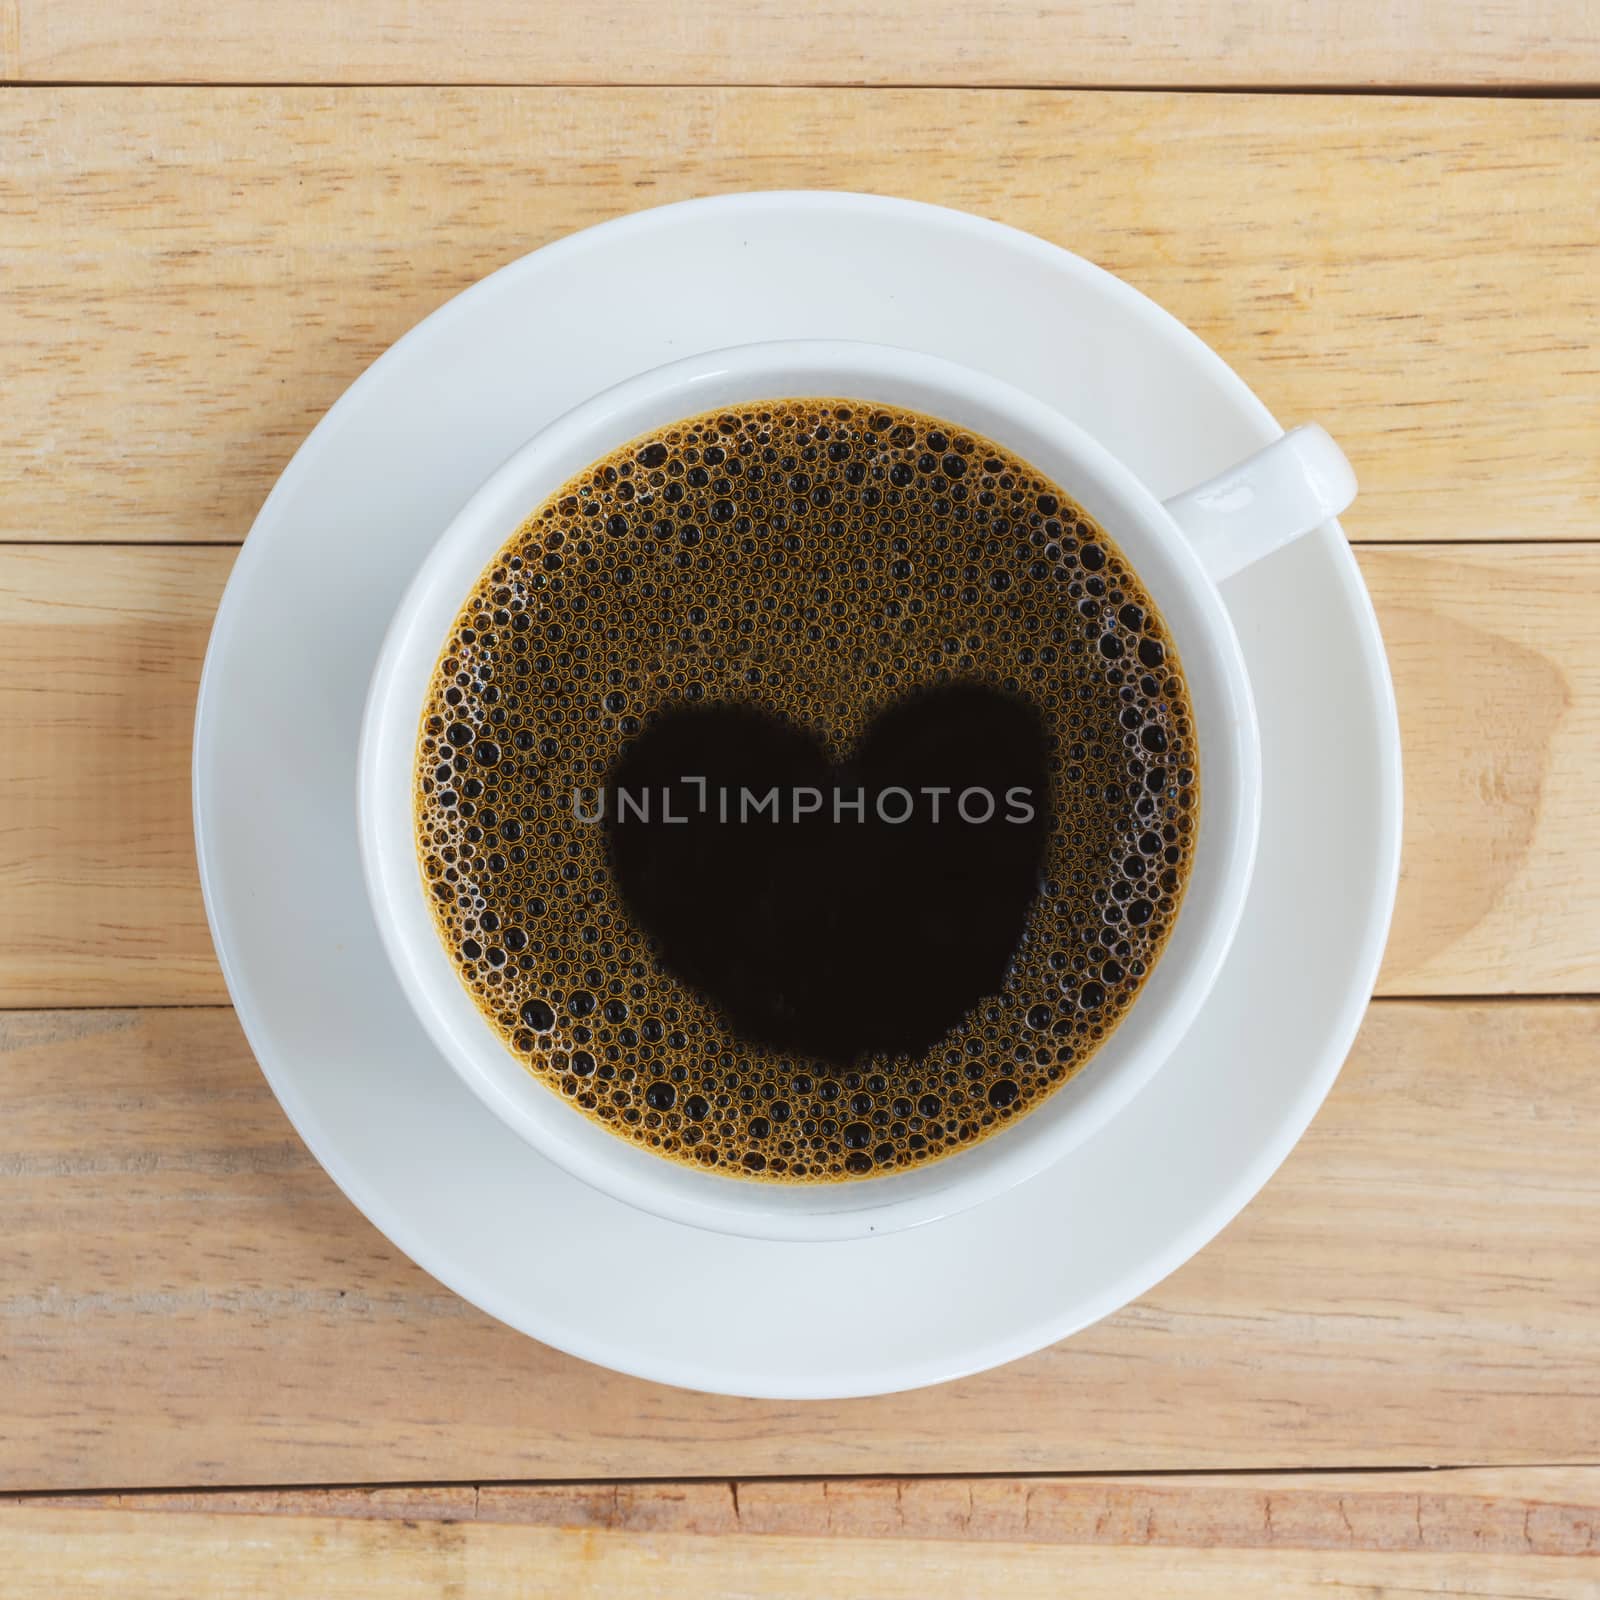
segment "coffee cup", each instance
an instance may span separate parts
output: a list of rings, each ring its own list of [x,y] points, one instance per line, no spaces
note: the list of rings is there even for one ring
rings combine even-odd
[[[1250,881],[1259,826],[1261,770],[1257,723],[1244,662],[1218,583],[1338,514],[1355,495],[1354,475],[1337,445],[1317,426],[1297,427],[1234,468],[1163,503],[1088,434],[1040,400],[979,371],[916,352],[856,342],[790,341],[707,352],[646,372],[596,395],[541,430],[496,471],[449,522],[415,576],[387,632],[367,698],[359,759],[359,830],[366,880],[380,936],[406,997],[449,1066],[494,1114],[542,1154],[604,1194],[671,1220],[737,1235],[790,1242],[861,1238],[915,1225],[974,1205],[1066,1157],[1153,1080],[1205,1003],[1236,931]],[[628,442],[691,415],[753,402],[824,394],[926,413],[1001,444],[1065,488],[1118,545],[1161,612],[1182,663],[1192,703],[1204,795],[1186,891],[1167,943],[1130,1009],[1081,1071],[1023,1116],[978,1143],[917,1167],[847,1182],[787,1185],[730,1177],[666,1159],[610,1133],[534,1077],[472,1000],[441,941],[418,862],[414,806],[417,729],[442,645],[478,576],[535,508],[576,473]]]

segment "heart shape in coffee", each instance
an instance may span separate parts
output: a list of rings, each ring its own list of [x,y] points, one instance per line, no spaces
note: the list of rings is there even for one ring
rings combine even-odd
[[[676,708],[661,715],[627,746],[608,777],[605,814],[616,884],[633,918],[652,940],[665,969],[722,1007],[735,1029],[754,1042],[839,1065],[872,1053],[920,1056],[985,997],[999,991],[1036,891],[1050,825],[1047,742],[1039,714],[1028,702],[980,685],[958,684],[919,693],[890,707],[870,725],[844,765],[834,766],[811,734],[774,716],[736,705]]]

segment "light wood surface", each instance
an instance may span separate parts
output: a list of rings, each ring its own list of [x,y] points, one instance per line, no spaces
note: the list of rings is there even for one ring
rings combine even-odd
[[[225,998],[200,899],[188,797],[188,762],[200,668],[213,614],[235,552],[215,549],[115,549],[0,546],[0,744],[8,753],[0,774],[0,1006],[36,1003],[91,1004],[112,998],[150,1003]]]
[[[132,1574],[143,1596],[190,1600],[197,1594],[246,1597],[451,1596],[472,1600],[517,1596],[788,1596],[798,1592],[924,1598],[930,1595],[1087,1596],[1091,1600],[1373,1600],[1373,1596],[1496,1596],[1511,1600],[1593,1600],[1600,1547],[1600,1468],[1163,1480],[1069,1479],[762,1481],[108,1497],[74,1503],[0,1502],[0,1564],[23,1577],[15,1600],[126,1595]]]
[[[998,0],[896,0],[864,7],[781,0],[605,0],[578,6],[555,0],[465,0],[449,6],[399,6],[379,0],[281,0],[271,7],[195,0],[6,0],[0,11],[0,75],[32,80],[396,83],[760,83],[1287,85],[1592,84],[1600,80],[1600,22],[1588,0],[1491,0],[1454,10],[1439,0],[1352,0],[1338,6],[1273,4],[1271,0],[1147,0],[1136,8],[1110,0],[1044,0],[1021,6]]]
[[[1600,839],[1594,794],[1600,763],[1600,546],[1587,545],[1450,547],[1360,553],[1390,658],[1401,718],[1406,814],[1401,886],[1378,992],[1392,995],[1600,991]]]
[[[1039,233],[1127,277],[1211,341],[1285,422],[1318,418],[1342,441],[1363,481],[1347,526],[1358,541],[1593,538],[1600,508],[1600,413],[1594,333],[1600,317],[1593,196],[1600,191],[1600,105],[1593,101],[1414,99],[1326,96],[686,90],[101,91],[40,89],[0,96],[0,348],[7,351],[6,495],[0,499],[0,539],[47,541],[236,541],[310,425],[384,347],[465,284],[552,238],[615,214],[707,192],[776,187],[858,188],[962,206]],[[284,31],[281,9],[240,10]]]
[[[15,1489],[611,1477],[1147,1470],[1587,1461],[1600,1441],[1600,1188],[1592,1153],[1600,1100],[1600,1008],[1578,1001],[1378,1002],[1327,1106],[1268,1189],[1211,1247],[1128,1310],[1046,1352],[979,1377],[915,1394],[836,1404],[753,1403],[691,1394],[609,1375],[524,1339],[465,1305],[399,1256],[352,1209],[296,1139],[255,1068],[230,1012],[214,1009],[0,1014],[0,1487]]]
[[[0,547],[0,745],[17,757],[0,777],[6,827],[0,831],[0,1004],[16,1006],[222,1002],[226,996],[210,945],[193,860],[186,772],[195,692],[212,611],[234,556],[231,549],[43,547]],[[1379,991],[1392,994],[1557,993],[1600,989],[1600,834],[1591,823],[1600,721],[1600,550],[1593,545],[1363,548],[1359,553],[1391,654],[1406,750],[1407,822],[1401,894]]]
[[[860,7],[775,0],[422,5],[386,1],[0,0],[0,150],[0,1068],[0,1592],[6,1599],[596,1595],[1074,1596],[1076,1600],[1593,1600],[1600,1595],[1600,832],[1592,796],[1600,738],[1599,8],[1593,0],[1358,0],[1339,6],[1244,0],[945,0]],[[1400,903],[1377,1001],[1329,1104],[1269,1187],[1211,1247],[1123,1313],[1032,1359],[934,1391],[843,1404],[757,1405],[622,1380],[524,1339],[460,1302],[386,1244],[319,1170],[271,1098],[226,1005],[195,887],[187,756],[200,660],[217,596],[259,502],[311,424],[386,345],[471,280],[575,227],[688,195],[793,185],[899,193],[992,215],[1078,251],[1147,291],[1215,346],[1283,421],[1323,420],[1356,461],[1363,495],[1347,520],[1391,651],[1405,745],[1408,819]],[[1311,87],[1559,86],[1555,98],[1166,92]]]

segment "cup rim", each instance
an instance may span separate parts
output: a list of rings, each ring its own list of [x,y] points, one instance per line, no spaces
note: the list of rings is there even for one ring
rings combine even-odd
[[[449,1064],[489,1109],[533,1147],[591,1186],[647,1212],[714,1231],[774,1240],[830,1240],[881,1234],[949,1215],[1022,1182],[1090,1137],[1156,1074],[1204,1004],[1236,932],[1253,866],[1260,816],[1260,740],[1242,652],[1220,594],[1168,513],[1141,482],[1091,436],[1045,403],[988,374],[921,352],[857,341],[793,339],[704,352],[642,372],[585,400],[538,431],[491,474],[448,523],[414,574],[385,634],[364,705],[358,760],[357,822],[364,877],[383,946],[412,1008]],[[1053,453],[1068,465],[1040,468],[1065,486],[1126,552],[1129,528],[1144,548],[1128,557],[1173,629],[1201,724],[1202,808],[1194,863],[1170,938],[1128,1012],[1080,1071],[1021,1119],[958,1151],[907,1172],[827,1185],[779,1185],[704,1173],[634,1146],[583,1115],[528,1072],[473,1003],[437,937],[415,850],[411,778],[423,693],[451,623],[482,569],[542,501],[582,467],[646,432],[716,406],[807,395],[837,396],[921,410],[997,440],[1028,460]],[[1204,683],[1212,711],[1201,716],[1196,681]],[[1017,443],[1019,433],[1037,442],[1032,452]]]

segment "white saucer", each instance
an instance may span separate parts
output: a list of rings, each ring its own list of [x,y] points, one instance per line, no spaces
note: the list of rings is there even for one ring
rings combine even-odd
[[[361,704],[382,632],[413,568],[470,491],[533,430],[606,384],[700,348],[778,338],[854,338],[915,347],[992,371],[1046,399],[1090,430],[1163,498],[1228,465],[1280,431],[1260,402],[1202,342],[1124,283],[1035,238],[952,211],[846,194],[774,194],[690,202],[596,227],[518,261],[457,297],[405,337],[352,386],[299,450],[263,507],[222,599],[206,664],[196,728],[194,798],[199,859],[212,930],[240,1020],[275,1093],[312,1151],[358,1207],[403,1251],[469,1301],[542,1341],[624,1372],[702,1390],[781,1398],[880,1393],[944,1380],[1022,1356],[1118,1309],[1178,1266],[1236,1215],[1288,1153],[1333,1083],[1373,985],[1395,892],[1400,830],[1399,733],[1381,640],[1355,562],[1333,524],[1225,585],[1258,697],[1266,775],[1260,858],[1241,933],[1206,1013],[1153,1084],[1067,1162],[974,1210],[884,1239],[778,1245],[713,1234],[658,1220],[594,1193],[538,1156],[480,1105],[428,1043],[384,960],[361,882],[355,833],[355,760]]]

